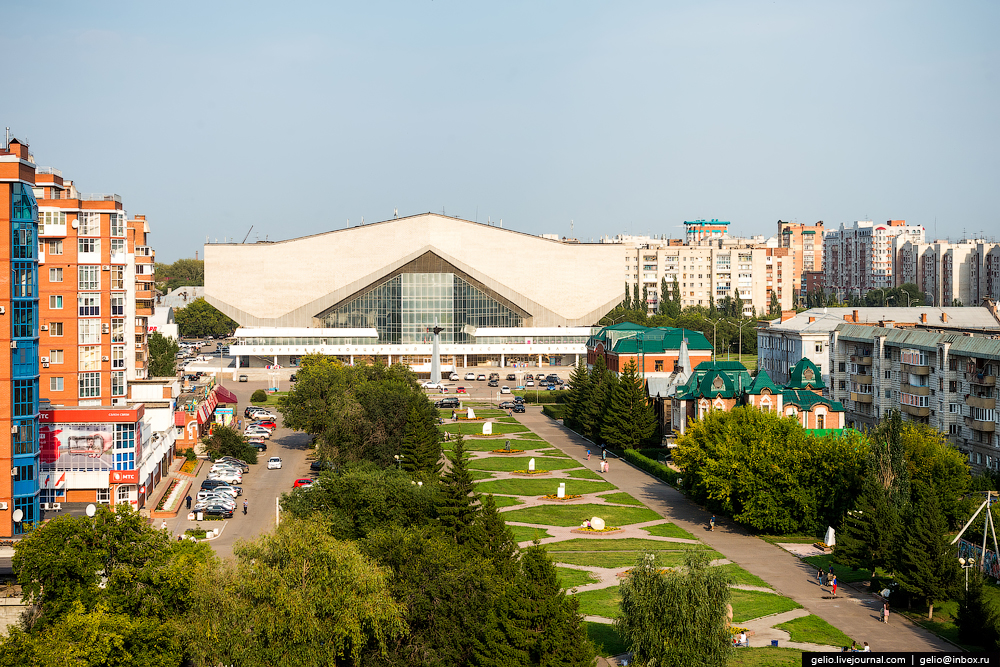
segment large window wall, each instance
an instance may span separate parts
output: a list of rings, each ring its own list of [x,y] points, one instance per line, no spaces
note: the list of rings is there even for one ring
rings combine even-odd
[[[392,277],[330,312],[324,317],[324,326],[332,328],[375,328],[379,334],[379,344],[430,344],[433,340],[432,328],[436,325],[442,328],[441,339],[442,344],[477,343],[475,336],[465,331],[465,327],[520,327],[523,321],[521,316],[456,273],[403,273]]]

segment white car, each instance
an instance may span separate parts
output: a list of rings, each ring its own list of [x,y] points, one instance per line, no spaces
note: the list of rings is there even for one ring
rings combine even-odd
[[[268,439],[271,437],[271,432],[263,427],[251,426],[244,431],[244,436],[250,438],[254,438],[258,437]]]
[[[252,415],[252,419],[257,420],[272,420],[272,421],[277,419],[276,415],[266,410],[255,410]]]
[[[267,469],[282,469],[282,461],[280,457],[270,457],[267,463]]]
[[[207,479],[223,481],[230,484],[242,484],[242,475],[232,472],[219,472],[215,473],[210,473]]]
[[[227,494],[233,498],[235,498],[243,492],[239,489],[233,486],[223,485],[218,486],[210,490],[216,492],[216,493]],[[202,490],[209,491],[208,489],[204,489]]]
[[[466,374],[464,379],[467,381],[475,381],[476,377],[475,373],[470,372]]]
[[[425,389],[433,389],[438,390],[442,389],[442,385],[438,382],[428,381],[423,383],[422,383],[421,387]]]
[[[218,473],[230,473],[239,475],[243,475],[243,471],[237,467],[224,464],[216,464],[209,470],[209,474]]]
[[[533,380],[530,380],[530,379],[526,381],[525,386],[528,387],[533,387],[534,385],[534,384]]]
[[[502,394],[511,394],[511,390],[509,386],[502,386],[500,390],[501,395]]]
[[[452,381],[459,381],[462,377],[457,373],[452,372],[449,378],[451,382]]]

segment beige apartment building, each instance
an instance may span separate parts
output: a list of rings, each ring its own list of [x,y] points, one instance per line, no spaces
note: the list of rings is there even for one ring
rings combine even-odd
[[[828,231],[824,237],[824,286],[826,290],[835,293],[841,301],[851,296],[863,296],[870,290],[889,289],[897,285],[895,268],[897,251],[904,242],[924,243],[924,227],[915,225],[907,225],[905,220],[890,220],[883,224],[870,221],[857,221],[850,226],[841,225],[839,229]]]
[[[800,284],[803,273],[822,270],[823,264],[824,232],[824,221],[819,221],[814,225],[786,222],[778,220],[778,239],[779,247],[788,249],[793,265],[792,270],[795,281],[794,288],[798,293],[798,297],[804,297],[803,290]]]
[[[1000,435],[997,428],[1000,415],[997,404],[996,381],[1000,365],[1000,339],[985,336],[846,324],[835,328],[830,337],[830,390],[832,398],[843,403],[847,412],[847,426],[872,427],[892,409],[900,409],[905,419],[926,424],[942,432],[965,455],[973,469],[1000,470]],[[947,324],[947,313],[940,313],[941,324]]]

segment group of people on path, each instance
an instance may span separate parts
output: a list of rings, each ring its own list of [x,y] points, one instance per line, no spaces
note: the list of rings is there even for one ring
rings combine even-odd
[[[606,447],[602,446],[601,458],[599,471],[602,473],[606,473],[609,472],[610,466],[609,462],[607,460],[607,451]],[[589,448],[587,451],[587,460],[589,461],[591,457],[591,451]]]

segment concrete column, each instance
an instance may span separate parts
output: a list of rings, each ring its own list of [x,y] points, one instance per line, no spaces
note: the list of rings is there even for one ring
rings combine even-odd
[[[538,356],[538,367],[541,368],[542,366],[542,356],[540,353]]]
[[[468,354],[464,354],[463,356],[464,360],[464,368],[468,369]]]
[[[390,366],[392,365],[392,357],[390,353],[388,356],[387,354],[387,365]]]
[[[350,355],[350,365],[354,365],[354,354]]]
[[[235,366],[237,370],[240,368],[240,363],[241,357],[240,355],[236,355],[236,364]]]
[[[575,357],[574,367],[578,366],[580,361],[580,356],[578,352],[577,354],[576,352]]]
[[[278,355],[274,355],[273,360],[273,365],[276,366],[278,365]]]
[[[501,368],[505,366],[505,355],[502,353],[501,352],[500,359],[500,364]]]

